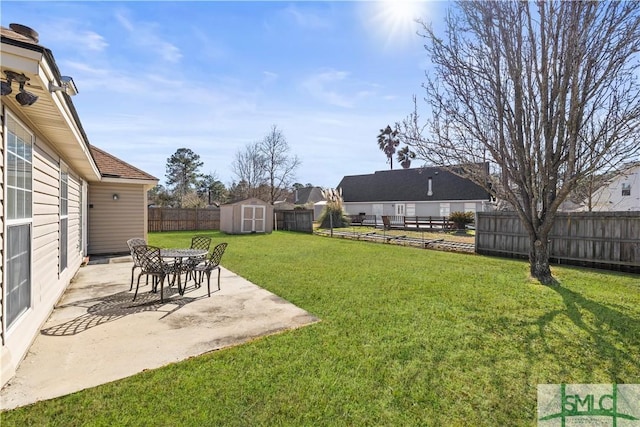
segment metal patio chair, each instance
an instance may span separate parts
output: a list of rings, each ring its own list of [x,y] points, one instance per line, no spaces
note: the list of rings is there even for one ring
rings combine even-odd
[[[137,256],[134,251],[135,246],[145,245],[148,243],[142,238],[132,238],[127,240],[127,244],[131,253],[133,261],[133,266],[131,272],[131,276],[130,291],[132,290],[134,278],[134,273],[135,269],[141,267],[140,262]]]
[[[193,270],[197,265],[205,261],[206,256],[201,257],[194,257],[187,259],[183,262],[182,269],[186,273],[185,282],[185,286],[191,276],[195,281],[195,276]],[[193,236],[192,239],[190,249],[199,249],[209,251],[211,243],[211,238],[207,236]]]
[[[204,274],[206,274],[207,279],[208,295],[210,298],[210,277],[213,270],[218,269],[218,278],[217,282],[218,290],[220,290],[220,262],[228,244],[226,243],[221,243],[217,245],[203,264],[196,265],[193,269],[194,276],[196,277],[196,286],[200,286]]]
[[[160,248],[154,246],[144,245],[139,245],[134,247],[134,251],[139,260],[141,271],[138,276],[136,288],[133,299],[135,301],[139,289],[140,279],[143,274],[147,276],[152,276],[152,291],[157,291],[158,283],[160,286],[160,300],[163,301],[163,291],[165,278],[170,275],[176,273],[175,266],[164,262],[161,256]]]

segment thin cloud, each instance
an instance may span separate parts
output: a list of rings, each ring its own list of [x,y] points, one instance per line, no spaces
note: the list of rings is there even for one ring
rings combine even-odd
[[[354,107],[353,100],[333,88],[343,81],[349,76],[348,72],[332,70],[311,75],[302,82],[301,87],[309,94],[318,100],[333,105],[345,108],[350,108]]]
[[[302,28],[314,30],[323,29],[327,29],[332,27],[332,20],[323,17],[318,13],[314,11],[307,11],[303,12],[294,5],[289,5],[282,11],[286,16],[300,27]]]
[[[158,24],[143,22],[134,22],[123,14],[123,12],[119,12],[114,15],[120,24],[130,33],[133,43],[143,48],[153,52],[167,62],[176,63],[180,61],[183,56],[180,49],[171,43],[164,40],[157,34],[157,30],[160,26]]]

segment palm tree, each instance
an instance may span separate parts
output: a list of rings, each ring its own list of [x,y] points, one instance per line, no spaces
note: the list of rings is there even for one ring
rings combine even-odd
[[[385,129],[381,129],[378,136],[378,140],[379,148],[384,152],[387,157],[392,170],[393,168],[393,157],[400,142],[397,136],[398,134],[398,130],[393,130],[388,124]]]
[[[401,166],[405,169],[409,168],[413,159],[415,159],[416,155],[417,154],[410,150],[408,146],[405,146],[405,147],[399,150],[397,155],[397,159]]]

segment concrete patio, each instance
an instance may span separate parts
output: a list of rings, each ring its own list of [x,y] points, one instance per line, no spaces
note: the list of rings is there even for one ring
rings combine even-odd
[[[0,390],[0,409],[5,410],[64,395],[109,382],[215,350],[244,343],[258,337],[304,326],[319,321],[314,316],[227,270],[222,269],[221,290],[217,290],[214,273],[212,277],[212,295],[207,297],[206,279],[201,288],[195,288],[193,280],[189,283],[184,295],[180,296],[175,287],[165,291],[165,302],[159,302],[159,293],[149,293],[150,285],[142,286],[135,302],[129,287],[132,263],[130,257],[96,259],[81,269],[59,302],[12,379]]]

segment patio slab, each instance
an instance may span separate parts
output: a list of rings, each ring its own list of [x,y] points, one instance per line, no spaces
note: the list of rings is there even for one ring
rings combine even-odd
[[[316,317],[224,268],[221,277],[221,291],[217,290],[215,274],[212,274],[212,295],[207,297],[206,279],[201,288],[195,288],[191,280],[184,295],[180,296],[175,288],[165,289],[165,302],[160,304],[159,293],[149,293],[150,285],[142,286],[135,302],[129,288],[132,263],[130,257],[93,262],[81,268],[47,321],[11,380],[0,390],[0,409],[6,410],[61,396],[109,382],[215,350],[244,343],[258,337],[304,326],[319,321]]]

